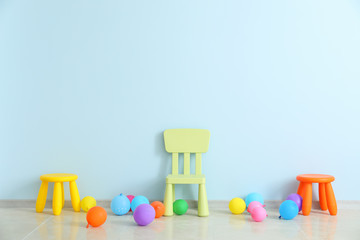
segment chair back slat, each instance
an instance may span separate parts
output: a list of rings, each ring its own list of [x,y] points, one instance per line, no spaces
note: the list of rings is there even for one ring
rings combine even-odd
[[[184,153],[184,175],[190,175],[190,153]]]
[[[195,175],[201,175],[201,162],[202,154],[200,153],[196,153],[196,157],[195,162],[196,160],[195,165],[196,165],[195,168]]]
[[[178,175],[178,153],[173,152],[172,155],[172,174],[174,175]]]

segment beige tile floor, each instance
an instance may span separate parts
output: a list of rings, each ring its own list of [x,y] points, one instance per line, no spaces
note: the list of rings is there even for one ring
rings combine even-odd
[[[210,217],[198,218],[196,209],[189,209],[186,215],[169,217],[164,217],[157,219],[151,224],[145,227],[136,226],[131,214],[123,216],[116,216],[108,209],[108,219],[102,227],[86,229],[86,216],[84,212],[77,213],[66,207],[60,216],[52,215],[51,209],[45,209],[44,213],[36,213],[33,208],[0,208],[0,240],[11,240],[24,239],[28,240],[73,239],[125,239],[129,240],[134,239],[144,240],[149,239],[179,239],[183,240],[190,239],[274,239],[278,240],[285,239],[322,239],[326,240],[337,239],[346,240],[360,239],[360,209],[344,209],[339,211],[337,216],[331,216],[326,212],[315,210],[308,216],[299,215],[293,220],[288,221],[279,219],[277,209],[267,209],[269,216],[262,223],[252,222],[251,217],[248,213],[232,216],[225,205],[217,208],[212,208]]]

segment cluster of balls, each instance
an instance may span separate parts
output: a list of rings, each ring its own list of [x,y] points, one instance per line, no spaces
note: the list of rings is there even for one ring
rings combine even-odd
[[[153,222],[155,218],[158,218],[164,215],[165,207],[163,203],[159,201],[155,201],[150,204],[149,200],[145,197],[140,195],[139,196],[127,195],[120,194],[113,199],[110,206],[113,213],[120,216],[126,214],[131,211],[133,212],[133,217],[136,223],[141,226],[145,226]]]
[[[134,219],[137,224],[141,226],[145,226],[153,222],[155,218],[161,217],[165,213],[165,208],[163,204],[159,201],[155,201],[150,204],[148,199],[146,197],[139,195],[141,196],[126,195],[121,194],[113,198],[110,206],[113,213],[120,216],[132,211]],[[81,202],[81,207],[87,214],[86,218],[88,223],[87,228],[90,225],[94,227],[98,227],[105,223],[107,217],[107,213],[105,209],[99,206],[96,206],[96,201],[93,197],[87,196]]]
[[[299,194],[293,193],[287,197],[287,198],[280,206],[279,210],[280,216],[279,218],[284,218],[282,219],[290,220],[296,217],[301,210],[302,208],[302,198]]]
[[[234,214],[240,214],[244,212],[247,207],[247,211],[251,214],[252,219],[256,222],[260,222],[264,220],[267,216],[267,213],[265,209],[264,200],[261,194],[257,193],[253,192],[255,193],[251,193],[246,196],[245,201],[244,200],[240,198],[236,198],[232,199],[229,203],[229,207],[230,211]]]

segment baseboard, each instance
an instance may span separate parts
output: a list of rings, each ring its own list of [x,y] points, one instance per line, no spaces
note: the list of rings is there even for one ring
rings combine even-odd
[[[36,200],[0,200],[0,208],[35,208]],[[360,201],[346,200],[338,200],[337,203],[338,209],[360,209]],[[223,208],[228,206],[229,200],[209,200],[209,208]],[[272,209],[278,208],[283,201],[277,200],[269,200],[264,202],[267,208]],[[97,200],[97,205],[106,208],[110,208],[111,200]],[[190,208],[196,208],[198,202],[194,200],[187,200],[188,204]],[[320,209],[319,201],[313,201],[313,209]],[[70,200],[66,200],[64,208],[71,208],[72,206]],[[47,200],[45,208],[51,208],[52,204],[52,200]]]

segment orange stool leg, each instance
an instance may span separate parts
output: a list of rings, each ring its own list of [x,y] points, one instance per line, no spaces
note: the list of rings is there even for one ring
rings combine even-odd
[[[324,211],[328,210],[326,197],[325,184],[323,183],[319,183],[319,200],[321,209]]]
[[[327,204],[329,211],[331,215],[336,215],[337,213],[337,205],[335,197],[331,183],[326,183],[325,186],[325,190],[326,194]]]
[[[303,183],[304,188],[304,192],[302,208],[302,212],[304,216],[308,216],[310,214],[312,205],[312,183]]]
[[[300,183],[297,191],[297,195],[298,194],[302,197],[304,197],[304,185],[301,181]]]

